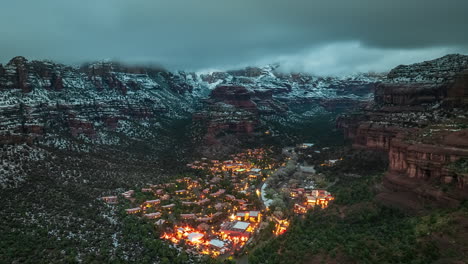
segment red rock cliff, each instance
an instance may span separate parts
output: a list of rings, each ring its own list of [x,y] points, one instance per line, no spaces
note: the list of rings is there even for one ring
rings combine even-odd
[[[390,72],[387,81],[377,86],[375,93],[375,101],[360,110],[359,114],[350,115],[337,119],[337,126],[343,129],[346,137],[352,139],[354,147],[388,151],[389,168],[383,182],[389,192],[381,195],[384,200],[394,200],[395,194],[407,193],[428,199],[437,203],[455,206],[462,200],[468,197],[468,173],[453,168],[457,161],[468,159],[468,116],[466,116],[468,87],[468,56],[456,55],[449,55],[436,60],[405,66],[399,66]]]

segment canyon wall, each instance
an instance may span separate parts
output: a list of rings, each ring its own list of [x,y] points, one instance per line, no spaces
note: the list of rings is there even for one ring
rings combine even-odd
[[[326,109],[348,108],[365,99],[381,77],[362,74],[346,78],[330,77],[326,78],[305,74],[284,74],[276,72],[276,66],[252,67],[235,71],[203,73],[193,73],[180,71],[172,72],[156,67],[129,66],[114,62],[106,61],[85,64],[80,66],[69,66],[49,61],[29,61],[23,57],[16,57],[4,65],[0,65],[0,142],[5,143],[31,141],[46,135],[54,135],[60,132],[73,137],[85,136],[97,140],[109,131],[113,131],[142,138],[162,129],[167,121],[184,119],[189,120],[194,113],[194,120],[210,119],[208,127],[209,134],[216,134],[218,129],[239,134],[252,133],[256,128],[262,116],[284,115],[288,110],[288,104],[322,104]],[[356,87],[350,90],[343,89],[348,85]]]
[[[337,121],[337,126],[343,130],[346,137],[353,141],[353,147],[370,149],[388,152],[389,168],[384,178],[383,185],[388,190],[379,196],[385,200],[394,200],[396,194],[412,194],[440,204],[455,206],[468,197],[467,172],[463,162],[468,159],[468,116],[466,116],[468,105],[467,95],[468,87],[468,56],[458,55],[449,55],[432,61],[397,67],[388,74],[387,80],[379,84],[375,89],[374,101],[364,107],[357,113],[340,117]]]

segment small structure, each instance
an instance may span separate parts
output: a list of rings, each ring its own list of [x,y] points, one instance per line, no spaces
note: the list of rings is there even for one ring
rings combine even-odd
[[[214,207],[217,211],[221,211],[225,206],[225,204],[223,203],[218,203],[214,205]]]
[[[190,214],[180,214],[180,217],[185,220],[194,219],[196,218],[196,215],[192,213]]]
[[[198,222],[211,222],[213,218],[214,217],[210,217],[206,216],[204,217],[200,217],[196,219]]]
[[[135,207],[137,208],[133,208],[127,209],[125,210],[127,214],[136,214],[141,212],[141,208],[139,207]]]
[[[311,195],[307,197],[307,205],[311,206],[312,207],[316,205],[318,205],[322,207],[322,208],[326,208],[328,205],[330,201],[334,200],[334,198],[328,191],[319,189],[316,189],[311,191]]]
[[[285,219],[280,219],[274,216],[273,215],[273,219],[275,222],[275,229],[273,232],[276,236],[281,235],[286,232],[289,227],[289,222]]]
[[[261,218],[261,212],[259,211],[243,211],[241,212],[237,212],[235,218],[240,221],[247,221],[255,223],[256,222],[260,222]]]
[[[231,238],[235,243],[247,241],[251,234],[252,229],[250,225],[250,223],[241,221],[236,221],[232,222],[226,222],[221,225],[220,232],[224,239],[225,238]]]
[[[218,192],[212,193],[209,195],[215,198],[220,196],[225,193],[225,189],[221,189],[217,191]]]
[[[294,206],[294,212],[297,214],[305,214],[307,212],[307,208],[299,204],[295,203]]]
[[[131,190],[127,191],[121,194],[125,197],[124,198],[128,199],[131,198],[134,194],[134,190]]]
[[[301,143],[303,144],[299,144],[297,147],[299,148],[306,149],[314,146],[316,144],[312,143]]]
[[[249,175],[249,179],[254,180],[260,177],[260,174],[256,173],[250,173]]]
[[[181,190],[176,190],[175,193],[177,195],[183,195],[187,194],[187,190],[183,189]]]
[[[170,204],[166,205],[160,207],[163,209],[172,210],[175,206],[175,204],[171,203],[173,204]]]
[[[118,203],[118,199],[117,196],[107,196],[105,197],[101,197],[101,198],[105,203],[110,204],[116,204]]]
[[[246,203],[246,201],[242,199],[236,199],[235,201],[239,203],[241,205],[247,204]]]
[[[207,198],[204,199],[197,202],[195,202],[199,205],[205,205],[211,202],[211,200]]]
[[[212,239],[214,240],[210,240],[209,245],[215,249],[216,250],[220,250],[224,248],[225,243],[222,241],[218,239]]]
[[[156,219],[160,217],[161,217],[162,214],[159,212],[155,212],[157,213],[144,214],[143,216],[148,219]]]
[[[197,226],[197,230],[202,231],[206,231],[210,229],[210,225],[209,225],[205,223],[202,223]]]
[[[307,196],[307,198],[306,203],[308,207],[312,207],[316,205],[317,204],[317,200],[315,196]]]
[[[152,207],[157,205],[160,204],[161,200],[157,199],[153,200],[150,200],[146,201],[143,203],[143,207],[148,208],[148,207]]]
[[[261,212],[259,211],[249,211],[248,220],[251,222],[260,222],[261,220]]]
[[[247,220],[246,219],[246,212],[237,212],[235,218],[239,221]]]
[[[155,224],[159,226],[163,225],[163,224],[167,221],[163,219],[159,219],[158,222],[157,220]]]
[[[188,242],[195,244],[201,243],[204,236],[204,234],[195,232],[191,232],[193,233],[189,233],[187,237]]]
[[[152,192],[152,189],[150,188],[142,188],[141,191],[144,192]]]

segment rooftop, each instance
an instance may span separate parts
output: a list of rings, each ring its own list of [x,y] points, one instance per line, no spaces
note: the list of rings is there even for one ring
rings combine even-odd
[[[220,248],[224,247],[224,242],[218,239],[214,239],[209,242],[210,244],[210,245],[214,246],[218,248]]]
[[[258,216],[260,212],[258,211],[250,211],[249,214],[251,217],[257,217]]]
[[[192,242],[197,241],[204,237],[204,235],[203,234],[194,232],[195,233],[192,233],[188,234],[188,240]]]
[[[246,230],[250,224],[246,222],[238,221],[238,222],[234,224],[233,228],[235,229]]]

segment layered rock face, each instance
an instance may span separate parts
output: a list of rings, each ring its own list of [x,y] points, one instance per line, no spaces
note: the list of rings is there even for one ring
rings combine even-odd
[[[381,77],[377,76],[360,75],[344,78],[325,78],[304,74],[281,74],[276,71],[276,66],[258,68],[252,67],[237,71],[204,73],[169,72],[159,68],[128,66],[113,62],[100,62],[87,64],[79,67],[73,67],[48,61],[29,61],[23,57],[16,57],[4,66],[0,65],[0,101],[1,123],[0,140],[4,143],[27,141],[50,134],[56,133],[56,128],[74,137],[85,136],[95,139],[102,137],[101,131],[114,130],[125,132],[129,127],[127,123],[136,121],[146,126],[146,122],[162,127],[161,120],[188,118],[193,114],[200,101],[207,97],[211,98],[202,110],[205,114],[220,117],[222,113],[232,111],[226,118],[240,120],[232,123],[244,123],[245,127],[230,124],[234,131],[254,130],[254,120],[251,125],[240,121],[247,119],[258,120],[258,116],[283,115],[290,104],[320,104],[326,109],[331,110],[353,107],[359,102],[368,100],[370,90]],[[245,113],[241,115],[235,114],[239,109]],[[253,116],[244,119],[242,115]],[[355,88],[347,90],[348,85]],[[148,132],[137,132],[142,135]]]
[[[390,72],[387,77],[387,81],[377,86],[375,92],[375,102],[379,104],[406,105],[416,105],[436,103],[444,100],[453,102],[457,105],[462,105],[466,103],[467,95],[466,84],[468,71],[468,56],[458,55],[448,55],[435,60],[406,66],[404,65],[397,67]]]
[[[468,88],[467,78],[468,62],[468,56],[458,55],[449,55],[435,60],[406,66],[399,66],[390,72],[386,81],[376,87],[374,101],[361,109],[360,113],[342,117],[337,120],[337,126],[343,129],[345,136],[353,140],[353,146],[359,148],[367,148],[389,152],[389,170],[384,179],[384,186],[398,193],[411,193],[439,203],[455,206],[462,200],[468,196],[468,187],[466,183],[466,171],[453,169],[455,163],[468,159],[468,140],[466,128],[468,124],[466,92]],[[390,196],[386,193],[381,195],[388,200]]]
[[[190,115],[194,104],[198,99],[197,90],[186,81],[184,75],[176,75],[161,69],[151,68],[126,67],[115,63],[107,62],[102,62],[85,65],[81,67],[71,67],[46,61],[29,61],[22,57],[16,57],[3,67],[0,67],[0,102],[1,124],[0,139],[2,143],[10,143],[24,141],[29,141],[48,132],[54,127],[58,127],[73,136],[85,135],[94,139],[100,128],[115,130],[122,127],[124,123],[133,120],[159,119],[163,117],[173,118]]]
[[[252,92],[246,88],[242,86],[234,86],[222,85],[217,87],[211,92],[210,97],[211,102],[221,102],[235,107],[243,110],[252,112],[257,113],[257,108],[256,104],[252,100]]]
[[[463,188],[467,185],[464,174],[459,174],[448,166],[462,158],[468,157],[468,150],[467,146],[459,145],[452,146],[448,144],[446,140],[437,144],[412,144],[399,139],[393,141],[389,153],[389,171],[393,173],[401,173],[406,175],[410,178],[422,179],[428,181],[434,180],[437,182],[441,181],[444,183],[456,183],[458,187]],[[452,133],[447,135],[447,137],[457,137],[462,144],[468,143],[468,130],[461,131]]]
[[[271,91],[259,90],[251,90],[245,87],[236,85],[220,85],[212,91],[208,99],[204,101],[204,105],[203,110],[194,114],[194,121],[201,123],[206,127],[206,138],[212,141],[221,133],[231,133],[239,135],[251,135],[260,123],[260,116],[271,114],[280,115],[286,113],[287,109],[286,105],[273,99]]]
[[[347,116],[338,120],[337,125],[344,129],[348,137],[355,138],[355,146],[374,147],[377,140],[382,150],[388,150],[390,146],[389,142],[396,136],[401,128],[407,129],[412,128],[423,128],[435,123],[441,123],[448,122],[453,116],[462,115],[463,111],[468,105],[465,97],[468,86],[467,79],[468,65],[468,56],[458,55],[448,55],[435,60],[406,66],[399,66],[390,72],[387,79],[376,87],[374,101],[364,106],[358,114]]]
[[[264,67],[251,67],[241,70],[233,71],[204,73],[199,75],[199,80],[213,87],[224,84],[237,85],[253,90],[259,91],[264,90],[269,91],[275,99],[290,103],[316,103],[322,100],[333,99],[361,101],[366,100],[373,91],[376,85],[384,79],[384,75],[372,74],[359,74],[351,76],[341,77],[324,77],[301,73],[282,73],[280,65],[273,65]]]

